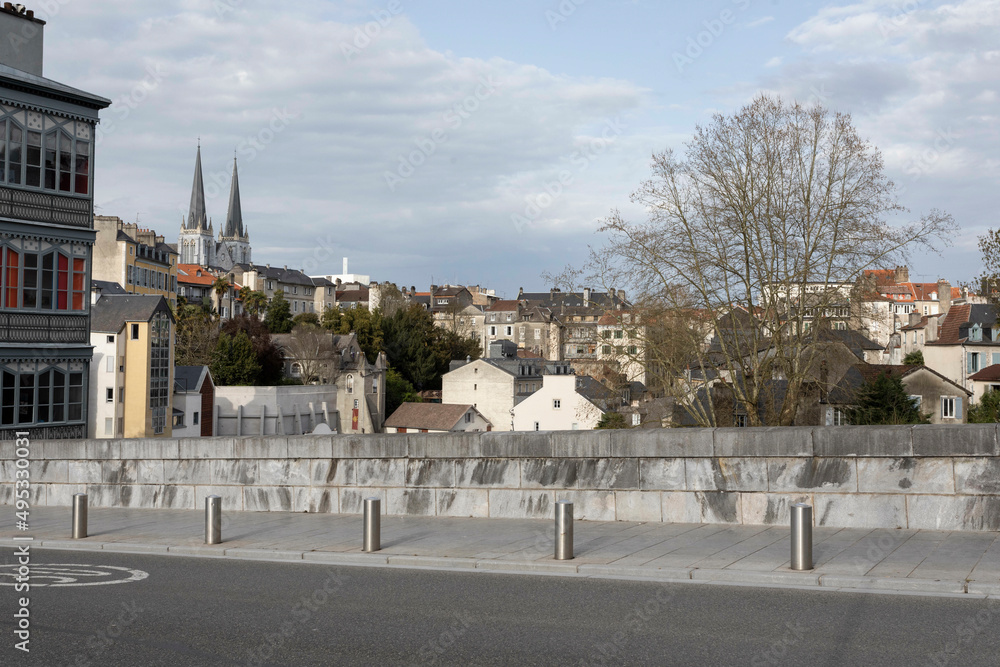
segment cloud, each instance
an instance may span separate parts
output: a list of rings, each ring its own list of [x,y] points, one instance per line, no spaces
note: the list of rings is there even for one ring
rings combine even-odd
[[[783,62],[783,58],[779,56],[775,56],[768,60],[764,65],[767,68],[771,68],[780,66]]]
[[[298,266],[315,259],[317,240],[336,237],[337,251],[319,271],[338,270],[341,254],[352,256],[352,266],[377,278],[419,283],[435,271],[469,269],[470,275],[446,276],[469,280],[534,280],[544,266],[545,250],[578,243],[609,207],[608,174],[624,167],[613,158],[618,147],[628,140],[627,117],[642,107],[645,91],[625,80],[561,76],[532,65],[497,59],[461,58],[429,48],[404,13],[378,16],[357,4],[333,7],[317,2],[298,3],[294,12],[233,0],[210,3],[176,0],[139,8],[117,1],[101,16],[90,6],[68,4],[47,25],[46,76],[115,99],[113,107],[103,113],[94,200],[101,213],[140,220],[174,242],[188,203],[196,140],[201,137],[209,212],[217,229],[224,222],[233,156],[238,156],[244,216],[258,261]],[[572,182],[519,233],[511,218],[540,196],[563,169],[570,171]],[[609,136],[608,122],[627,128]]]
[[[771,16],[765,16],[750,22],[746,24],[746,28],[751,29],[755,28],[773,21],[775,17]]]

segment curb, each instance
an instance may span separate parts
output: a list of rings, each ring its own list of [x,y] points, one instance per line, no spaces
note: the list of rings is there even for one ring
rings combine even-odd
[[[1000,597],[1000,583],[857,576],[809,572],[733,570],[701,568],[678,568],[648,569],[632,566],[616,567],[604,564],[574,564],[568,561],[509,561],[494,559],[455,558],[355,552],[287,551],[241,547],[175,546],[152,544],[82,542],[63,540],[46,540],[33,545],[38,549],[153,555],[333,565],[501,574],[523,574],[702,585],[719,585],[837,592],[912,595],[981,599]]]

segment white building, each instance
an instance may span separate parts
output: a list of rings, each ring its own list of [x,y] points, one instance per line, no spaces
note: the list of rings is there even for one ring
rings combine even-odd
[[[386,433],[408,433],[480,432],[492,430],[492,425],[477,409],[470,405],[452,405],[441,403],[403,403],[386,421]]]
[[[542,375],[542,387],[515,406],[513,421],[515,431],[528,431],[589,430],[595,428],[604,412],[611,394],[594,379],[588,376],[554,375]]]

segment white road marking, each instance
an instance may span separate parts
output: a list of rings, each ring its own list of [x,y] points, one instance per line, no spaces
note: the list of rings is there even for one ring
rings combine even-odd
[[[72,564],[41,564],[31,565],[28,583],[33,587],[58,587],[108,585],[140,581],[150,576],[145,571],[116,566]],[[14,586],[17,582],[19,565],[0,565],[0,586]]]

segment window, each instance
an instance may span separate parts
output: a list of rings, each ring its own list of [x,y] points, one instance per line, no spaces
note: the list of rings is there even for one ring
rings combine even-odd
[[[119,386],[118,391],[119,403],[123,403],[124,401],[124,386]],[[123,366],[119,369],[123,371]]]
[[[847,326],[846,322],[840,321],[834,321],[833,324],[833,330],[847,330]]]
[[[489,330],[489,334],[491,337],[496,336],[496,326],[490,326]]]
[[[348,375],[347,380],[347,390],[348,394],[353,394],[354,390],[354,375]]]
[[[579,430],[579,425],[577,422],[573,422],[571,425],[571,430]]]
[[[632,426],[640,426],[641,424],[641,415],[638,413],[633,413],[632,416]]]
[[[108,335],[106,339],[107,343],[111,344],[115,343],[115,336],[113,335]]]
[[[980,352],[970,352],[969,355],[969,372],[972,373],[978,372],[981,368],[980,363]]]
[[[612,352],[612,346],[608,345],[603,345],[602,348],[602,353],[606,355],[610,355]]]
[[[631,355],[636,355],[637,353],[637,346],[628,346],[628,354]]]
[[[126,283],[130,285],[133,284],[133,271],[134,267],[130,264],[127,268]]]
[[[846,418],[846,414],[839,408],[834,408],[833,411],[832,421],[832,425],[840,426],[841,425],[847,425],[848,423]]]
[[[104,431],[104,435],[113,435],[113,418],[105,418]]]
[[[290,373],[292,377],[297,378],[301,377],[302,369],[300,364],[296,362],[291,365]]]
[[[539,329],[535,329],[534,332],[534,339],[538,341],[541,337],[541,330]]]
[[[561,407],[561,399],[553,399],[552,404],[553,409],[560,409]]]
[[[194,425],[198,425],[199,423],[199,412],[195,411],[193,414],[192,424]]]
[[[748,420],[747,415],[743,414],[737,414],[735,417],[735,427],[748,427]]]
[[[493,312],[490,316],[490,320],[491,322],[495,322],[496,320],[496,314],[494,313]]]
[[[621,330],[615,330],[614,333],[614,337],[615,339],[619,339],[623,338],[623,331]]]
[[[509,312],[506,316],[506,321],[510,322],[511,320],[512,322],[513,315],[510,313]]]
[[[923,308],[923,315],[928,315],[929,311],[929,307],[926,305],[924,305]]]
[[[377,375],[373,375],[372,378],[372,388],[371,393],[376,394],[378,393],[378,384],[379,384]]]
[[[540,425],[538,421],[534,422],[534,429],[535,431],[539,431],[540,427]]]
[[[952,397],[941,397],[941,418],[956,418],[956,398]]]
[[[506,326],[505,329],[505,335],[510,336],[513,334],[513,327],[511,326]]]
[[[916,408],[920,408],[922,404],[922,395],[909,395],[908,398],[913,401]]]
[[[471,411],[465,414],[465,422],[470,424],[473,420],[473,415]]]
[[[83,421],[83,372],[75,371],[67,362],[55,367],[45,367],[40,371],[26,371],[27,362],[22,362],[19,371],[9,367],[0,370],[0,425],[45,425]],[[42,367],[41,362],[34,367]]]
[[[106,403],[114,403],[114,387],[106,387]]]
[[[115,357],[109,354],[106,358],[106,372],[111,373],[115,373]]]
[[[41,252],[18,252],[26,241],[12,240],[6,245],[0,245],[0,279],[3,283],[0,295],[3,300],[2,305],[7,308],[77,310],[84,310],[84,278],[87,262],[82,258],[73,258],[51,247]]]
[[[153,434],[160,434],[164,433],[166,422],[166,412],[169,401],[170,353],[170,324],[169,317],[166,313],[161,312],[154,314],[151,324],[151,352],[149,392],[152,415]]]
[[[131,340],[139,340],[139,324],[134,323],[131,324],[130,335]]]

